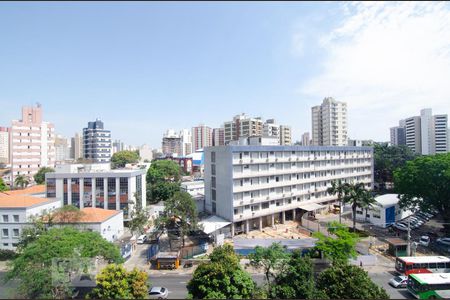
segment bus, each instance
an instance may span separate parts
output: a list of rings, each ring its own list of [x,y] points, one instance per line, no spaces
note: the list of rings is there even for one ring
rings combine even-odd
[[[397,257],[396,261],[395,266],[396,271],[407,276],[410,274],[427,273],[446,273],[450,272],[450,258],[442,256],[413,256],[409,257]]]
[[[410,274],[408,277],[407,289],[415,298],[420,299],[439,299],[441,298],[446,299],[450,298],[450,273],[429,273],[427,274]]]

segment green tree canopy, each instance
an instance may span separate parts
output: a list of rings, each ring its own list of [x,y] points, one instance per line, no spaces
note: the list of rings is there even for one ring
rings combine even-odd
[[[148,274],[135,268],[131,271],[127,271],[122,265],[110,264],[97,275],[96,280],[97,286],[88,296],[89,298],[98,299],[146,299],[148,295],[148,288],[147,284]]]
[[[7,191],[8,189],[7,185],[6,185],[1,177],[0,178],[0,192]]]
[[[359,207],[363,208],[366,204],[367,199],[369,196],[365,194],[370,192],[365,189],[365,187],[364,183],[360,182],[354,184],[352,183],[348,183],[344,184],[346,185],[345,189],[346,189],[345,195],[343,199],[343,202],[351,205],[352,209],[353,227],[353,231],[355,231],[356,225],[356,211],[357,207]]]
[[[112,168],[123,168],[127,164],[135,163],[139,162],[140,157],[137,151],[133,151],[123,150],[125,151],[120,151],[113,154],[111,158],[111,164]]]
[[[318,238],[315,248],[321,251],[325,256],[331,260],[333,264],[341,262],[348,262],[348,258],[354,258],[357,256],[357,252],[355,248],[357,243],[359,239],[357,234],[350,232],[346,226],[335,221],[328,223],[327,229],[328,233],[335,236],[326,236],[322,233],[318,232],[313,233],[313,237]]]
[[[26,176],[22,175],[17,175],[14,181],[15,186],[20,188],[23,189],[29,185],[29,180]]]
[[[80,257],[92,258],[99,256],[120,264],[123,260],[117,247],[111,243],[106,241],[98,232],[80,231],[70,227],[63,228],[52,228],[47,231],[42,231],[38,238],[30,242],[22,249],[18,257],[12,261],[11,268],[6,277],[7,280],[15,279],[19,279],[18,291],[24,298],[53,298],[55,288],[52,284],[52,258],[74,258],[75,252],[79,252]]]
[[[316,289],[315,284],[313,262],[308,256],[302,257],[300,250],[295,250],[292,254],[288,262],[284,271],[278,274],[275,278],[274,286],[272,294],[272,297],[278,299],[327,299],[326,295],[322,292]]]
[[[343,197],[346,195],[347,191],[347,186],[344,182],[343,184],[341,179],[337,180],[335,180],[331,182],[331,187],[328,188],[327,191],[330,195],[336,195],[336,193],[338,197],[338,201],[340,205],[339,218],[339,223],[343,223],[341,222],[342,214],[342,208],[343,210],[342,203]]]
[[[380,144],[374,143],[374,176],[375,182],[379,183],[383,188],[386,182],[393,182],[393,174],[396,169],[405,165],[407,161],[414,159],[417,155],[408,147],[403,145],[399,146],[389,146],[386,144]]]
[[[271,279],[275,277],[278,273],[282,271],[286,265],[286,262],[290,255],[286,252],[285,248],[278,243],[273,243],[272,245],[266,248],[260,246],[256,246],[254,252],[248,255],[248,259],[250,260],[250,265],[258,269],[262,269],[265,276],[266,281],[268,288],[268,294],[271,295],[272,291],[273,284]]]
[[[450,221],[450,153],[445,154],[439,154],[427,156],[422,156],[417,158],[412,161],[407,162],[405,166],[394,172],[394,182],[395,190],[399,195],[400,200],[399,203],[401,208],[417,209],[426,210],[432,208],[437,209],[447,223]],[[450,234],[450,226],[446,223],[444,226]]]
[[[202,263],[194,272],[192,279],[188,282],[187,287],[189,294],[189,298],[200,299],[247,299],[251,298],[255,290],[255,284],[249,274],[243,270],[239,263],[239,259],[234,252],[232,246],[226,245],[215,248],[211,255],[211,263]]]
[[[170,160],[154,160],[151,164],[149,169],[147,173],[147,182],[153,184],[162,181],[167,181],[178,182],[181,177],[181,169],[179,165],[175,162]]]
[[[389,299],[389,296],[384,289],[373,283],[365,270],[357,266],[345,264],[336,264],[322,272],[319,275],[316,282],[317,289],[323,291],[330,299]]]
[[[153,184],[147,184],[147,198],[148,202],[152,203],[156,203],[160,201],[166,201],[171,198],[172,198],[175,193],[179,191],[180,191],[180,183],[178,182],[174,182],[160,181]]]
[[[45,174],[48,173],[55,172],[55,170],[53,168],[49,167],[41,167],[38,171],[34,176],[34,179],[37,184],[44,184],[45,182]]]

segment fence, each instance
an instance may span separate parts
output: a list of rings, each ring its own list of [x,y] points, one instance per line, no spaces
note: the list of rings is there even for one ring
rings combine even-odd
[[[184,259],[188,259],[192,258],[197,255],[203,254],[207,252],[207,248],[208,244],[202,244],[200,245],[184,247],[181,250],[181,258]]]
[[[148,249],[147,256],[147,260],[149,260],[153,257],[158,253],[159,253],[159,244],[150,244],[150,247]]]
[[[330,236],[327,230],[327,227],[323,226],[319,221],[313,220],[307,217],[302,217],[301,222],[301,227],[305,228],[306,229],[310,232],[320,232],[324,234],[326,236]]]

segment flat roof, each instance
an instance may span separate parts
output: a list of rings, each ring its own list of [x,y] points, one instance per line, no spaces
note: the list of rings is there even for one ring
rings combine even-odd
[[[376,202],[382,206],[383,207],[385,207],[395,205],[399,202],[398,195],[399,194],[386,194],[384,195],[383,195],[375,197]]]
[[[26,208],[33,207],[49,203],[56,202],[60,202],[60,200],[53,198],[45,198],[35,197],[24,195],[11,195],[4,193],[0,193],[0,208]]]
[[[385,241],[393,245],[407,245],[407,241],[404,240],[399,238],[386,238]]]
[[[443,256],[410,256],[408,257],[399,257],[406,262],[411,263],[417,263],[436,262],[450,262],[450,258]]]
[[[418,281],[422,284],[446,284],[450,283],[450,273],[421,273],[417,274],[410,274],[410,276]]]
[[[204,151],[214,151],[214,148],[219,148],[229,150],[233,152],[250,151],[354,151],[369,150],[373,151],[373,147],[369,146],[303,146],[293,145],[291,146],[281,145],[228,145],[226,146],[222,146],[206,147]]]
[[[288,249],[309,248],[313,248],[315,245],[318,239],[314,238],[290,239],[257,239],[237,238],[233,238],[234,248],[237,249],[253,249],[257,246],[268,247],[273,243],[279,243],[284,246]]]
[[[316,211],[314,210],[325,208],[326,206],[318,204],[319,203],[309,203],[305,204],[301,204],[297,207],[303,210],[310,211]]]
[[[215,215],[213,215],[199,222],[200,225],[203,225],[203,231],[207,234],[209,234],[230,224],[231,224],[231,222],[224,219]]]

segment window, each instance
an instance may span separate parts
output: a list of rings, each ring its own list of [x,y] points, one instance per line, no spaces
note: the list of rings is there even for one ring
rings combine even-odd
[[[267,201],[266,203],[262,203],[262,209],[265,209],[269,208],[269,204]]]
[[[214,163],[216,162],[216,159],[215,152],[211,152],[211,162]]]
[[[212,175],[216,175],[216,169],[215,164],[212,164],[211,167],[211,173]]]
[[[6,223],[9,221],[8,215],[3,215],[2,218],[3,222]]]
[[[216,187],[216,177],[212,177],[211,180],[211,187],[214,188]]]
[[[9,230],[7,229],[2,229],[2,237],[4,238],[8,238],[9,236]]]
[[[437,266],[437,268],[444,269],[442,268],[446,268],[446,264],[444,263],[438,263]]]
[[[212,213],[214,213],[215,215],[216,211],[216,203],[214,202],[212,202]]]
[[[3,243],[3,246],[8,247],[9,245],[9,243]]]
[[[237,215],[238,213],[238,209],[234,209],[234,214]]]
[[[215,201],[216,199],[216,191],[214,188],[212,191],[212,200]]]
[[[18,223],[19,221],[19,215],[13,215],[13,219],[15,223]]]
[[[15,238],[19,237],[19,229],[15,228],[13,230],[13,237],[17,237]]]
[[[437,267],[437,263],[429,263],[429,268],[432,269],[436,269]]]

